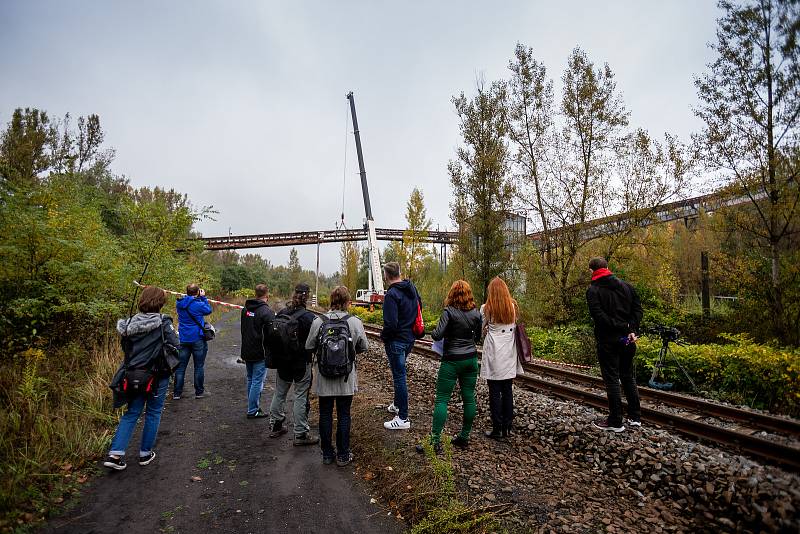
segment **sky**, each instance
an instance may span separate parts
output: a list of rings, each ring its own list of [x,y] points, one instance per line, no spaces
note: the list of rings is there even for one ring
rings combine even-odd
[[[693,80],[714,57],[707,44],[714,41],[718,11],[713,0],[509,1],[505,2],[447,1],[434,2],[340,1],[269,2],[200,0],[161,2],[0,0],[0,125],[5,125],[16,107],[37,107],[54,116],[99,114],[108,145],[116,150],[112,171],[128,178],[134,186],[160,186],[185,192],[195,207],[214,206],[216,220],[203,221],[196,228],[206,236],[334,229],[344,205],[345,224],[352,229],[363,225],[364,211],[346,93],[354,91],[373,212],[377,227],[403,228],[406,202],[414,186],[421,188],[433,226],[453,229],[449,206],[452,193],[446,168],[460,142],[458,120],[451,99],[462,92],[472,96],[478,77],[488,81],[508,77],[507,67],[517,41],[531,47],[557,85],[570,52],[579,45],[596,64],[609,63],[630,115],[630,127],[642,127],[659,137],[668,132],[685,140],[702,126],[691,110],[697,101]],[[339,269],[339,245],[322,245],[320,271],[330,273]],[[287,263],[287,247],[256,250],[275,264]],[[302,266],[314,269],[316,246],[298,247]]]

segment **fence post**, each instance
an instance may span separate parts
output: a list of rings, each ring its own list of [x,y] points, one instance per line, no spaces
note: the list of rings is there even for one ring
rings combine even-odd
[[[710,298],[709,275],[709,263],[707,251],[701,251],[701,262],[702,278],[701,283],[702,305],[702,313],[704,318],[707,319],[710,317]]]

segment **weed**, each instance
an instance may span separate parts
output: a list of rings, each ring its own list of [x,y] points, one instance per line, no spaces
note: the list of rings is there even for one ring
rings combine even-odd
[[[209,459],[204,457],[200,459],[196,465],[198,469],[207,469],[211,466]]]

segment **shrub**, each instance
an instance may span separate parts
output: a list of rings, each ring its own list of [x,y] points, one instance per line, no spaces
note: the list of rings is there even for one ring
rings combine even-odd
[[[668,358],[666,370],[668,382],[673,382],[677,390],[691,391],[691,385],[676,364],[675,360],[684,367],[699,389],[723,400],[796,416],[800,414],[800,349],[782,347],[772,344],[758,344],[745,334],[720,334],[728,343],[680,346],[671,345],[674,360]],[[644,337],[637,344],[638,379],[647,381],[657,359],[661,341],[654,337]]]
[[[586,365],[592,365],[596,363],[596,351],[592,328],[585,325],[567,325],[546,329],[535,327],[530,327],[526,330],[531,340],[533,357],[543,359]]]

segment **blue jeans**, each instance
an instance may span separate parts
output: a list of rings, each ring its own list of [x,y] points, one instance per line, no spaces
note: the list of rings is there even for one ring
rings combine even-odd
[[[415,342],[392,341],[385,344],[385,349],[390,366],[393,378],[394,392],[394,405],[399,411],[398,416],[404,420],[408,418],[408,393],[406,381],[406,360],[408,356],[412,351]]]
[[[193,357],[194,371],[194,387],[195,395],[201,395],[204,391],[204,365],[208,349],[207,342],[203,339],[190,343],[181,343],[179,357],[180,363],[175,372],[174,389],[174,396],[181,396],[183,391],[185,374],[190,357]]]
[[[344,396],[319,396],[319,423],[320,439],[323,457],[333,459],[337,454],[340,459],[345,460],[349,457],[350,449],[351,406],[353,398],[352,394]],[[333,428],[333,413],[335,403],[337,415],[336,448],[335,450],[332,442]]]
[[[265,360],[251,362],[246,362],[247,378],[248,405],[247,414],[250,415],[257,413],[260,407],[260,398],[267,372]]]
[[[142,411],[146,408],[140,451],[140,456],[144,456],[151,451],[154,445],[169,384],[169,376],[159,380],[155,396],[148,394],[136,396],[128,402],[127,409],[120,419],[119,423],[111,444],[110,455],[121,456],[125,455],[126,449]]]

